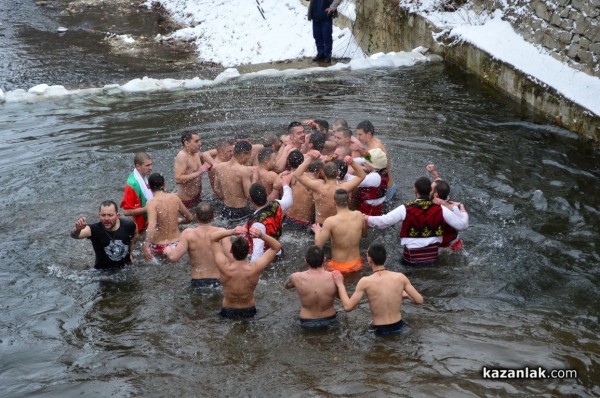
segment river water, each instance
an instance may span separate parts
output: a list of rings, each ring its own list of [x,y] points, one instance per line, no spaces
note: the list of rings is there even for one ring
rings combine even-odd
[[[598,333],[598,246],[600,156],[576,135],[552,126],[461,73],[440,65],[424,65],[401,69],[329,73],[293,78],[263,78],[229,83],[200,91],[121,97],[90,97],[38,102],[34,104],[9,103],[1,106],[0,174],[3,178],[0,275],[2,312],[0,385],[5,396],[76,396],[83,394],[122,396],[345,396],[349,395],[400,396],[493,396],[515,394],[597,396],[600,376]],[[295,293],[282,288],[288,274],[303,269],[302,255],[312,236],[284,233],[287,260],[266,270],[256,291],[259,316],[252,322],[229,322],[218,318],[221,294],[191,291],[186,260],[174,265],[151,265],[140,260],[130,269],[110,276],[89,271],[94,259],[90,243],[71,239],[67,233],[79,215],[95,221],[98,202],[108,198],[120,200],[134,151],[147,150],[155,158],[155,170],[163,172],[173,187],[172,167],[182,129],[198,128],[207,149],[234,130],[247,129],[257,141],[264,133],[282,133],[289,121],[311,117],[346,117],[353,126],[366,117],[373,122],[391,152],[399,186],[396,203],[411,199],[412,181],[423,174],[426,163],[432,160],[451,184],[453,197],[467,203],[472,225],[464,234],[465,253],[442,255],[439,267],[408,269],[399,265],[398,228],[372,231],[362,245],[364,250],[373,239],[383,240],[391,252],[388,267],[406,272],[426,300],[422,307],[406,303],[404,317],[412,328],[406,335],[377,339],[367,330],[370,316],[366,302],[342,318],[340,327],[325,333],[307,333],[296,325],[298,305]],[[572,368],[579,372],[576,380],[482,380],[482,366]]]
[[[0,203],[0,396],[14,397],[81,396],[469,396],[600,396],[599,293],[600,155],[589,144],[497,94],[460,72],[439,64],[396,69],[327,73],[291,78],[260,78],[231,82],[196,91],[126,96],[98,96],[0,105],[0,173],[3,182]],[[438,266],[418,269],[399,266],[398,227],[371,231],[361,245],[363,251],[375,239],[385,242],[390,252],[387,267],[405,272],[426,300],[423,306],[404,304],[404,317],[412,329],[399,337],[375,338],[368,330],[370,314],[365,301],[352,313],[342,314],[340,326],[328,332],[305,332],[296,323],[298,304],[295,292],[282,288],[289,273],[304,269],[302,255],[312,236],[286,232],[282,238],[287,258],[265,271],[256,292],[259,315],[251,322],[235,322],[219,319],[221,293],[190,290],[186,258],[175,264],[147,264],[138,254],[135,266],[112,275],[90,271],[94,256],[89,242],[73,240],[67,235],[79,215],[96,221],[98,203],[105,199],[120,200],[135,151],[146,150],[155,158],[155,171],[163,172],[173,188],[173,159],[179,148],[179,134],[188,127],[200,130],[205,149],[236,130],[249,130],[257,142],[264,134],[283,133],[288,122],[310,117],[347,118],[352,126],[369,118],[390,150],[399,187],[395,204],[412,199],[413,180],[425,173],[425,165],[432,160],[452,187],[452,197],[467,204],[471,227],[464,233],[465,251],[461,254],[443,253]],[[576,369],[578,378],[565,380],[483,380],[482,367]]]

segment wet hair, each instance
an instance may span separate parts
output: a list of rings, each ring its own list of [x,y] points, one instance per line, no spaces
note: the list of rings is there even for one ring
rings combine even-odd
[[[387,257],[387,253],[384,245],[377,242],[373,242],[368,248],[367,253],[368,257],[370,257],[375,265],[384,265]]]
[[[266,189],[262,184],[257,182],[252,184],[249,189],[249,194],[252,201],[258,206],[264,206],[267,202],[267,193]]]
[[[115,201],[111,200],[105,200],[100,204],[99,209],[100,212],[101,210],[101,208],[104,207],[108,207],[113,206],[115,210],[115,213],[118,213],[119,209],[118,206]]]
[[[322,247],[316,245],[312,245],[307,248],[305,255],[305,259],[310,268],[318,268],[323,265],[324,257],[324,253]]]
[[[187,130],[189,131],[184,131],[181,136],[181,141],[182,145],[185,145],[185,142],[188,142],[192,140],[193,135],[198,135],[199,137],[199,133],[195,131]]]
[[[237,131],[235,132],[234,133],[234,140],[249,140],[250,138],[250,134],[245,131]]]
[[[233,140],[222,140],[218,142],[216,147],[217,151],[225,151],[229,145],[234,145],[234,144]]]
[[[275,135],[268,135],[263,141],[263,145],[266,147],[272,148],[276,148],[278,149],[282,144],[280,137],[279,137]]]
[[[322,160],[318,159],[314,160],[309,164],[309,165],[307,169],[308,172],[312,173],[316,173],[320,172],[323,168],[324,164]]]
[[[374,125],[368,120],[363,120],[365,121],[361,121],[357,126],[356,129],[360,129],[364,131],[366,133],[370,133],[373,135],[375,134]]]
[[[152,173],[148,178],[148,184],[150,188],[150,190],[154,192],[155,191],[162,190],[164,187],[165,181],[163,176],[159,173]]]
[[[338,127],[342,127],[349,128],[349,126],[346,120],[347,119],[339,118],[334,121],[333,126]]]
[[[334,199],[336,206],[341,207],[348,207],[349,201],[349,192],[343,189],[337,189],[334,193]]]
[[[292,121],[288,126],[288,131],[289,133],[292,129],[293,128],[299,126],[303,127],[302,123],[296,121]]]
[[[429,195],[431,191],[431,182],[429,178],[425,177],[419,177],[415,182],[414,186],[416,190],[419,197],[429,197]]]
[[[247,141],[243,140],[235,143],[233,153],[234,151],[234,156],[238,157],[240,155],[247,154],[251,153],[252,149],[252,145]]]
[[[274,152],[271,148],[265,147],[259,151],[258,156],[258,160],[260,164],[262,164],[269,160],[274,153]]]
[[[441,180],[436,180],[438,181],[434,181],[434,192],[438,192],[438,197],[443,200],[447,200],[449,196],[450,192],[450,188],[449,184],[445,181]]]
[[[139,152],[135,154],[134,159],[134,165],[141,165],[148,160],[151,160],[151,157],[145,152]]]
[[[319,131],[323,133],[323,132],[327,132],[329,129],[329,124],[326,120],[322,119],[314,119],[315,125],[316,123],[319,127]]]
[[[288,168],[295,169],[299,167],[303,162],[304,161],[304,157],[301,151],[299,150],[292,150],[288,155],[287,160],[287,164]]]
[[[348,171],[348,167],[346,163],[342,160],[340,159],[336,159],[332,162],[335,163],[338,169],[338,176],[337,178],[341,180],[345,177]]]
[[[325,134],[321,132],[312,132],[310,136],[309,141],[313,146],[313,148],[319,151],[319,152],[323,150],[327,138]]]
[[[323,169],[324,174],[327,179],[337,179],[338,173],[338,169],[337,165],[333,162],[328,162],[324,164]]]
[[[337,132],[341,132],[344,137],[348,138],[352,137],[352,130],[347,127],[343,127],[339,129],[338,128]]]
[[[351,148],[345,147],[347,146],[339,145],[341,146],[337,146],[334,151],[341,148],[341,149],[344,153],[344,156],[350,156],[352,153],[350,149]]]
[[[243,237],[237,237],[232,240],[231,248],[231,252],[235,260],[243,260],[247,258],[249,251],[249,245],[247,240]]]
[[[207,224],[211,222],[213,220],[214,216],[214,210],[212,205],[208,202],[201,202],[197,207],[195,212],[199,222],[203,224]]]

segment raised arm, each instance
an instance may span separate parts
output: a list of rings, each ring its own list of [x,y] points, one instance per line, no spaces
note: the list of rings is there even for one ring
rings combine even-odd
[[[237,227],[234,229],[227,230],[225,229],[215,231],[210,234],[211,248],[217,266],[221,272],[225,269],[230,262],[224,252],[223,244],[221,244],[221,240],[234,234],[238,231],[239,228],[243,228],[245,232],[245,228],[241,227]]]
[[[359,165],[352,157],[346,156],[344,159],[347,165],[352,167],[355,173],[355,177],[349,180],[342,184],[340,184],[340,188],[348,191],[349,192],[357,188],[364,179],[366,175],[364,168]]]
[[[269,248],[260,258],[256,260],[251,263],[255,266],[257,271],[261,272],[265,268],[275,259],[277,253],[281,249],[281,245],[279,241],[272,237],[264,233],[260,230],[252,227],[249,231],[250,235],[254,238],[258,238],[262,239]]]
[[[70,232],[70,236],[75,239],[80,239],[87,238],[91,236],[91,230],[89,226],[87,224],[85,217],[81,217],[76,221],[74,229]]]
[[[215,149],[211,149],[206,151],[205,151],[200,154],[201,159],[203,162],[211,164],[213,166],[217,165],[214,159],[217,155],[217,150]]]
[[[306,155],[303,163],[294,171],[292,175],[298,179],[301,183],[309,189],[317,192],[321,189],[322,185],[322,181],[312,179],[304,175],[310,164],[313,160],[320,158],[320,153],[315,150],[310,150]]]
[[[427,163],[426,169],[430,174],[431,172],[432,177],[434,180],[438,180],[442,178],[441,177],[437,170],[436,171],[435,166],[433,163],[429,163],[428,165]]]
[[[284,193],[281,199],[278,200],[281,206],[282,210],[284,212],[291,208],[293,204],[293,194],[291,189],[289,185],[292,175],[288,173],[284,175],[280,178],[283,188]]]

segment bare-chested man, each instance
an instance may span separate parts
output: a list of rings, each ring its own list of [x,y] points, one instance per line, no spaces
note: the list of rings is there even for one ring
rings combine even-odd
[[[366,236],[366,225],[364,221],[364,217],[360,211],[353,211],[348,208],[349,200],[349,195],[347,191],[343,189],[337,189],[333,196],[337,211],[337,214],[326,219],[322,227],[316,224],[312,227],[315,234],[315,244],[323,247],[331,237],[331,243],[332,259],[327,265],[327,270],[337,270],[343,273],[347,274],[359,271],[363,269],[363,261],[361,257],[359,248],[361,237]]]
[[[225,205],[221,215],[226,219],[234,222],[241,221],[248,217],[254,211],[248,206],[247,199],[249,196],[249,189],[252,182],[253,169],[245,165],[248,160],[251,156],[252,146],[249,142],[243,140],[238,142],[234,145],[233,158],[226,162],[222,162],[216,166],[215,181],[215,196],[222,197]]]
[[[201,200],[202,189],[201,174],[206,172],[211,168],[211,163],[202,163],[199,151],[200,151],[201,142],[198,132],[186,131],[181,135],[181,140],[183,147],[175,157],[174,172],[175,179],[178,189],[177,194],[185,206],[189,208],[196,206]]]
[[[244,227],[238,226],[234,229],[214,232],[210,234],[211,245],[217,266],[220,270],[224,296],[220,315],[226,318],[251,318],[257,313],[254,292],[259,280],[260,274],[275,258],[281,247],[280,243],[274,238],[252,227],[249,231]],[[248,263],[246,259],[249,252],[249,245],[244,235],[248,233],[253,238],[263,239],[269,248],[258,260]],[[220,240],[227,238],[235,234],[243,236],[234,239],[230,246],[234,261],[229,260],[224,253]]]
[[[208,176],[210,184],[214,194],[221,202],[224,198],[216,196],[215,188],[215,184],[216,166],[221,163],[229,161],[233,156],[233,150],[234,144],[233,140],[221,140],[217,145],[216,149],[210,150],[203,152],[201,156],[204,161],[211,163],[211,167],[208,172]],[[214,157],[212,156],[212,152],[214,152]]]
[[[390,173],[391,169],[390,157],[386,148],[382,141],[378,138],[374,137],[375,129],[372,123],[368,120],[364,120],[358,124],[356,130],[358,139],[364,146],[366,151],[377,148],[381,149],[385,154],[387,158],[387,163],[385,171],[388,177],[388,185],[386,193],[386,200],[390,200],[394,195],[397,188]]]
[[[258,165],[254,170],[252,181],[254,183],[258,182],[264,186],[267,192],[268,198],[268,202],[279,198],[279,192],[273,189],[274,184],[278,177],[277,173],[273,171],[276,159],[276,153],[270,148],[262,148],[258,154]]]
[[[386,251],[383,245],[375,242],[368,247],[367,258],[373,272],[372,275],[360,279],[352,296],[348,297],[344,284],[342,275],[334,270],[333,276],[345,311],[352,311],[358,304],[363,295],[366,294],[372,315],[372,321],[371,326],[376,335],[386,335],[401,332],[405,325],[401,311],[403,298],[410,298],[415,304],[423,304],[423,297],[413,286],[404,274],[387,270],[384,265],[386,258]]]
[[[359,140],[352,136],[352,131],[348,128],[342,127],[334,131],[334,137],[336,146],[343,146],[347,148],[351,151],[353,157],[360,157],[363,153],[362,143]]]
[[[146,234],[146,239],[143,246],[144,257],[149,260],[156,256],[163,255],[164,249],[169,246],[176,246],[180,236],[179,223],[188,223],[193,220],[193,216],[185,206],[177,195],[170,193],[164,192],[165,184],[164,177],[158,173],[153,173],[148,179],[150,188],[153,193],[153,197],[146,204],[146,208],[148,216],[148,228]],[[179,219],[181,215],[184,219]]]
[[[287,211],[284,220],[284,226],[286,230],[309,231],[310,225],[314,222],[315,206],[312,191],[307,188],[294,177],[290,182],[290,186],[292,190],[293,202],[292,206]],[[286,168],[293,172],[304,162],[304,156],[299,150],[295,150],[289,153]],[[281,179],[278,179],[275,184],[276,188],[281,185]]]
[[[212,205],[207,202],[201,202],[196,209],[196,217],[200,224],[195,228],[186,228],[181,234],[178,245],[174,247],[167,247],[164,252],[170,262],[177,262],[187,252],[189,256],[189,262],[191,273],[191,285],[194,287],[221,287],[220,274],[211,249],[210,235],[212,232],[226,230],[223,228],[213,226],[214,212]],[[224,238],[221,242],[225,254],[232,262],[231,249],[231,241]]]
[[[303,328],[312,329],[325,329],[337,322],[337,314],[333,305],[335,299],[338,295],[336,286],[333,280],[331,272],[327,271],[323,268],[324,257],[323,250],[320,246],[312,245],[307,250],[305,254],[305,262],[308,266],[308,270],[301,272],[296,272],[290,275],[284,286],[288,289],[295,288],[301,303],[300,316],[300,324]]]
[[[281,139],[283,143],[278,153],[275,168],[275,172],[282,172],[285,168],[288,156],[291,151],[295,150],[306,151],[304,146],[306,139],[306,134],[304,125],[299,122],[295,121],[288,124],[288,135],[282,136]]]
[[[336,207],[333,200],[334,192],[338,189],[343,189],[347,191],[351,191],[355,189],[365,177],[365,172],[350,156],[345,159],[347,164],[351,165],[356,172],[356,178],[342,183],[338,182],[338,166],[333,162],[329,162],[324,165],[323,169],[323,173],[326,179],[325,181],[312,179],[304,174],[304,173],[313,159],[317,159],[321,156],[318,151],[310,151],[304,162],[296,170],[293,174],[299,181],[313,192],[313,196],[315,203],[315,222],[322,225],[325,219],[336,214]]]

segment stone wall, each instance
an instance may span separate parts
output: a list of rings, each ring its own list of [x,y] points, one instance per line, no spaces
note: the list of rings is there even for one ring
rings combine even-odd
[[[398,7],[398,0],[356,0],[356,21],[354,25],[353,32],[363,50],[369,54],[394,51],[409,51],[419,46],[427,47],[434,53],[442,55],[446,61],[454,64],[470,73],[477,75],[481,80],[526,106],[531,107],[547,117],[557,125],[569,129],[600,145],[600,116],[595,114],[564,97],[559,93],[518,70],[511,65],[499,61],[491,55],[465,42],[457,43],[443,35],[439,35],[440,29],[432,25],[423,17]],[[552,0],[545,2],[539,2],[535,0],[530,3],[543,3],[544,7],[550,3],[563,3],[570,6],[580,0]],[[496,2],[491,0],[472,0],[481,8],[487,7],[488,12]],[[525,9],[517,10],[516,1],[511,1],[515,6],[510,15],[528,15]],[[507,5],[511,0],[498,0]],[[534,15],[530,14],[531,21],[535,19]],[[593,61],[597,63],[597,58],[592,57]],[[588,2],[595,2],[600,0],[588,0]],[[579,41],[583,35],[578,33]],[[584,31],[589,35],[589,28]],[[571,41],[576,40],[572,34]]]
[[[478,6],[489,10],[500,8],[505,10],[506,19],[511,22],[513,28],[523,36],[529,42],[544,47],[556,58],[564,62],[568,62],[572,67],[594,76],[600,77],[600,0],[533,0],[529,1],[521,0],[475,0]]]

